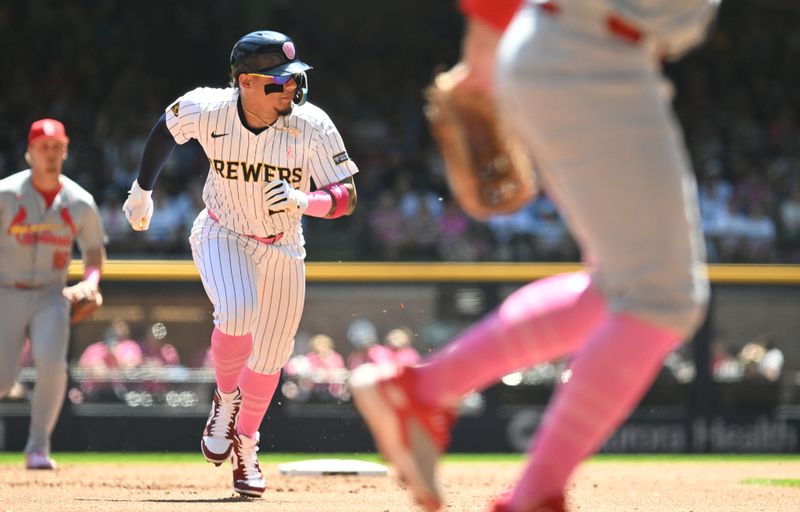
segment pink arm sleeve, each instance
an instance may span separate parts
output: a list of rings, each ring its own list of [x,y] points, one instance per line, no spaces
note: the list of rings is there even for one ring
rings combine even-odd
[[[99,284],[100,279],[101,275],[101,272],[99,268],[94,266],[90,266],[85,268],[83,279],[85,281],[91,282],[96,288]]]
[[[326,192],[320,189],[308,194],[308,207],[304,213],[310,216],[323,218],[326,217],[333,204],[332,196]]]
[[[309,202],[305,214],[311,216],[330,219],[341,217],[347,212],[350,198],[348,189],[343,185],[339,183],[327,185],[313,192],[307,194]]]

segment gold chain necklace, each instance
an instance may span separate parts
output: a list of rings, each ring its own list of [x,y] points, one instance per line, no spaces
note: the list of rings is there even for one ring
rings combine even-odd
[[[285,126],[283,127],[277,125],[278,117],[271,123],[268,123],[260,117],[251,111],[246,108],[242,100],[241,105],[244,111],[249,114],[256,118],[257,120],[265,125],[265,128],[269,128],[271,127],[277,130],[285,131],[286,132],[293,137],[297,137],[300,136],[301,132],[298,128]]]
[[[242,100],[241,104],[244,111],[252,116],[267,127],[272,126],[277,120],[277,116],[276,119],[271,123],[267,122],[263,119],[245,107],[244,103]]]

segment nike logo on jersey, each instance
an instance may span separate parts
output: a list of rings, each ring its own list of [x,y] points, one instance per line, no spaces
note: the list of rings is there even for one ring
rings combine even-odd
[[[212,130],[211,137],[213,138],[217,138],[228,135],[228,133],[221,133],[219,134],[213,131]]]
[[[268,209],[268,212],[269,216],[276,215],[274,214],[284,213],[285,211],[285,209],[277,210]]]

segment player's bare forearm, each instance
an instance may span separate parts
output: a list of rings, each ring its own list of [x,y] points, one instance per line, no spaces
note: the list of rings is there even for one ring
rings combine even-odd
[[[82,258],[84,265],[84,279],[72,286],[65,288],[63,294],[72,301],[84,298],[92,297],[97,293],[100,276],[106,255],[105,247],[83,250]]]
[[[497,45],[502,34],[500,30],[481,19],[476,17],[467,17],[464,36],[462,40],[461,61],[455,66],[463,69],[463,79],[459,86],[470,89],[475,89],[485,92],[490,92],[493,87],[493,78]]]
[[[89,268],[94,267],[101,271],[106,257],[106,252],[104,247],[99,247],[101,248],[89,249],[83,252],[82,259],[84,264],[84,268]]]

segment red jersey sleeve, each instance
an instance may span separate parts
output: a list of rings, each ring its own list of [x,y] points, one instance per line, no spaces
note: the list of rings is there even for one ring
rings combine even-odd
[[[522,3],[522,0],[459,0],[459,5],[460,9],[464,15],[478,18],[502,31],[504,31],[507,26]]]

